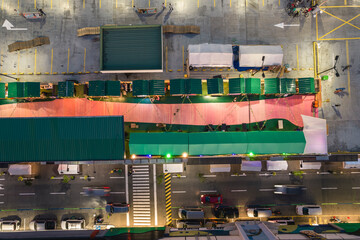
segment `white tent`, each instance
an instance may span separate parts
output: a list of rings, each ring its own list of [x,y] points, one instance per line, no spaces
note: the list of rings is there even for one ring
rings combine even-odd
[[[261,161],[242,161],[241,166],[241,171],[259,171],[257,172],[261,171],[262,166]]]
[[[304,149],[304,154],[326,154],[328,153],[327,144],[327,139],[326,120],[324,119],[301,115],[302,117],[304,126],[303,131],[306,140],[305,151]]]
[[[270,171],[275,171],[286,170],[288,169],[288,165],[287,161],[267,161],[267,170]]]
[[[206,44],[192,45],[188,45],[189,61],[189,65],[195,67],[233,67],[233,52],[231,44],[212,44],[204,43]]]
[[[163,164],[163,173],[182,173],[183,171],[183,164],[181,163],[177,164]]]
[[[231,168],[230,164],[211,164],[210,167],[210,171],[211,173],[224,172],[230,172]]]
[[[73,164],[59,164],[58,169],[59,174],[79,174],[80,172],[79,165]]]
[[[321,162],[307,162],[301,161],[300,164],[300,169],[303,170],[309,169],[318,170],[321,168]]]
[[[262,67],[262,65],[267,66],[277,65],[281,65],[282,64],[283,56],[283,50],[281,46],[279,45],[240,45],[239,48],[239,66],[242,67]],[[265,57],[264,62],[263,64],[262,60],[263,56]]]
[[[29,164],[11,164],[8,169],[8,173],[11,175],[31,175],[31,165]]]

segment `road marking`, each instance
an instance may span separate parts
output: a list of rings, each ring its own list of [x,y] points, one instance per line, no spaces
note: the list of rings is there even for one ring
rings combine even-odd
[[[133,185],[136,184],[137,184],[140,183],[138,184],[143,183],[149,183],[149,181],[139,181],[133,180]]]
[[[63,179],[63,177],[54,177],[49,179],[53,180],[56,180]]]
[[[139,219],[135,219],[133,220],[135,224],[135,222],[139,223],[143,223],[141,222],[145,223],[149,223],[152,221],[150,220],[139,220],[141,219],[137,220]]]
[[[149,165],[134,165],[131,167],[136,168],[149,168]]]
[[[140,217],[146,217],[150,215],[146,214],[133,214],[133,216]],[[149,217],[148,219],[150,219]]]
[[[4,178],[0,178],[0,181],[4,181],[6,179]]]
[[[142,189],[150,189],[150,187],[148,186],[139,186],[135,187],[134,185],[133,189],[141,190]]]
[[[323,188],[320,189],[324,190],[336,190],[339,188],[335,187],[327,187]]]
[[[138,184],[133,184],[133,186],[136,186],[134,187],[139,186],[149,186],[149,183],[138,183],[140,184],[136,183]]]
[[[4,202],[0,202],[0,204],[4,204]]]
[[[87,179],[95,179],[95,177],[92,177],[88,176]],[[85,177],[80,177],[80,179],[85,179]]]
[[[231,192],[246,192],[248,190],[231,190]]]
[[[67,193],[63,192],[53,192],[49,194],[53,195],[64,195]]]
[[[152,224],[148,223],[133,223],[134,226],[141,226],[145,225],[149,226]]]
[[[35,195],[35,193],[19,193],[20,196],[30,196]]]
[[[69,71],[69,66],[70,52],[70,48],[68,48],[68,56],[67,69],[67,74]]]
[[[158,225],[158,221],[157,204],[157,194],[156,173],[156,164],[153,164],[153,179],[154,185],[153,183],[154,187],[154,212],[155,214],[154,223],[156,227]]]
[[[133,213],[136,214],[146,214],[144,213],[150,214],[150,210],[146,211],[138,211],[134,210]]]
[[[133,204],[133,208],[135,209],[142,208],[146,208],[150,207],[150,204]]]
[[[351,174],[360,174],[360,172],[351,172]]]
[[[233,174],[230,176],[235,177],[242,177],[247,175],[244,173],[242,174]]]
[[[52,47],[51,54],[51,65],[50,74],[54,73],[53,72],[53,49]]]
[[[133,194],[134,196],[139,195],[139,196],[144,195],[150,195],[150,193],[148,192],[144,193],[146,192],[141,192],[137,193],[139,192],[134,192]]]
[[[274,189],[259,189],[259,191],[265,191],[263,192],[268,191],[274,191]]]
[[[319,173],[318,171],[318,174],[327,175],[331,173],[328,172],[321,172]]]
[[[203,177],[208,177],[208,178],[212,177],[216,177],[216,175],[203,175]]]
[[[129,189],[128,182],[128,174],[125,174],[125,186],[126,198],[126,202],[129,203],[129,191],[128,187]],[[129,211],[126,215],[127,222],[127,226],[131,225],[130,224],[130,218]],[[128,171],[128,165],[125,165],[125,173],[129,172]]]
[[[124,179],[126,177],[112,177],[114,176],[110,177],[110,179]]]
[[[139,174],[135,172],[134,171],[133,176],[137,176],[135,177],[138,179],[140,178],[137,178],[138,177],[146,177],[149,175],[147,174]],[[148,177],[147,179],[149,179]]]
[[[149,178],[139,178],[136,176],[137,177],[136,180],[148,180],[149,182]],[[135,181],[132,182],[135,183]]]
[[[137,199],[151,198],[149,197],[151,196],[135,196],[132,198]]]
[[[4,194],[0,194],[0,196],[4,196]]]
[[[152,218],[145,216],[137,216],[135,217],[134,218],[134,219],[141,220],[149,220]]]
[[[352,187],[352,189],[360,189],[360,187]]]
[[[180,176],[171,176],[174,178],[185,178],[187,177],[182,175]]]
[[[133,190],[134,193],[143,193],[150,192],[150,190]]]
[[[199,192],[205,192],[203,193],[210,192],[217,192],[217,190],[203,190]]]
[[[125,194],[125,192],[110,192],[110,194]]]
[[[347,73],[348,83],[348,91],[349,97],[351,96],[350,85],[350,68],[347,69],[348,75]],[[349,59],[349,53],[348,40],[346,40],[346,52],[347,62],[347,66],[351,65],[350,64]]]
[[[172,193],[186,193],[186,191],[172,191]]]
[[[150,211],[150,208],[142,207],[144,208],[138,207],[135,208],[134,206],[133,210],[136,211],[134,210],[143,211]]]

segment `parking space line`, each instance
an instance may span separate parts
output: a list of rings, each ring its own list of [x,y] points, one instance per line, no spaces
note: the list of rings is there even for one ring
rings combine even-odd
[[[31,196],[35,195],[35,193],[19,193],[20,196]]]
[[[85,8],[85,0],[83,0],[83,8]]]
[[[239,177],[244,177],[247,175],[244,173],[242,174],[232,174],[231,177],[236,177],[241,176]]]
[[[339,188],[335,187],[325,187],[320,189],[324,190],[336,190]]]
[[[348,75],[347,73],[348,81],[348,91],[349,97],[351,97],[350,84],[350,68],[347,69]],[[346,50],[347,62],[347,66],[351,65],[350,64],[349,59],[349,53],[348,40],[346,40]]]
[[[268,191],[274,191],[274,189],[259,189],[259,191],[265,191],[263,192]]]
[[[199,191],[204,193],[209,192],[217,192],[217,190],[201,190],[203,191]]]
[[[210,177],[208,178],[212,177],[216,177],[216,175],[203,175],[203,177]]]
[[[53,192],[49,194],[53,195],[64,195],[67,193],[63,192]]]
[[[108,178],[113,179],[124,179],[124,177],[118,176],[120,177],[115,176],[111,176]]]
[[[186,191],[172,191],[172,193],[186,193]]]
[[[360,189],[360,187],[352,187],[352,189],[357,190],[355,189]]]
[[[88,176],[87,179],[95,179],[95,177],[92,177]],[[80,177],[80,179],[85,179],[85,177]]]
[[[246,192],[248,190],[231,190],[231,192]]]

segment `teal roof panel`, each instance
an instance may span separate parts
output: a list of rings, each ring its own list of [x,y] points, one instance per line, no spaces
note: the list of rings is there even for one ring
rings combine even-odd
[[[265,80],[265,94],[275,94],[280,93],[280,82],[278,78],[268,78],[266,79]]]
[[[292,94],[296,93],[296,84],[295,79],[291,78],[280,78],[280,92],[283,94],[287,94],[285,93]]]
[[[64,81],[66,82],[59,82],[58,85],[58,97],[74,97],[74,82],[68,81]]]
[[[223,79],[221,78],[213,78],[211,79],[207,79],[207,84],[208,94],[223,94]]]
[[[299,78],[298,80],[299,92],[300,94],[315,93],[315,85],[314,78]]]

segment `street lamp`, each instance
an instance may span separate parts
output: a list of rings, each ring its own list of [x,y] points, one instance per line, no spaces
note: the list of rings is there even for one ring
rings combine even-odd
[[[341,75],[338,73],[338,69],[337,71],[336,67],[339,57],[339,55],[336,55],[335,60],[334,66],[333,67],[319,73],[317,74],[319,75],[323,73],[327,72],[331,70],[335,70],[335,74],[337,78],[338,77]]]

